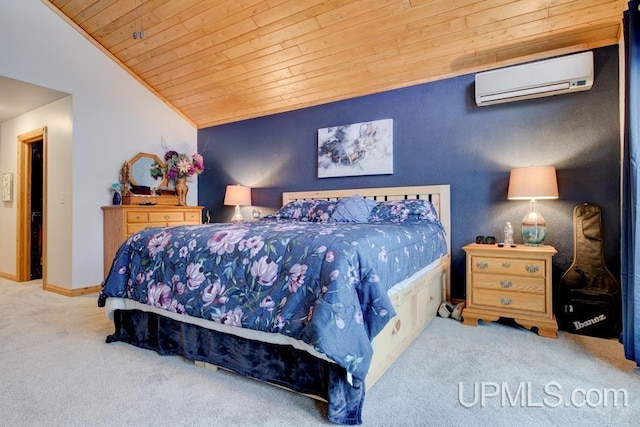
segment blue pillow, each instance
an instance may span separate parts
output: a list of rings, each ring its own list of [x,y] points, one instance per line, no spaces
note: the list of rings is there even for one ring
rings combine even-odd
[[[429,200],[413,199],[411,200],[399,200],[380,202],[372,209],[370,221],[374,223],[389,222],[399,223],[400,222],[416,222],[420,221],[437,222],[438,220],[436,209]]]
[[[366,199],[358,195],[355,195],[348,198],[344,198],[339,200],[331,216],[331,222],[356,223],[365,223],[369,222],[369,218],[371,211],[376,204],[375,201]]]

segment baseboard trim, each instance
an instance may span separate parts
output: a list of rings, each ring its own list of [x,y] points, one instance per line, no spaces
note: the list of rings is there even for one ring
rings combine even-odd
[[[17,282],[17,277],[18,276],[9,274],[1,272],[0,273],[0,278],[3,278],[12,281]]]
[[[70,289],[57,286],[49,284],[44,284],[43,289],[47,291],[71,297],[79,296],[98,292],[102,289],[101,285],[94,286],[90,287],[75,289]]]

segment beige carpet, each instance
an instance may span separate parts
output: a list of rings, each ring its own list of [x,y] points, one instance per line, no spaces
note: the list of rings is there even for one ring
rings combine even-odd
[[[289,426],[325,425],[325,405],[303,396],[223,371],[212,372],[197,367],[178,357],[165,357],[121,343],[105,344],[104,339],[113,327],[96,304],[96,295],[70,298],[42,291],[38,282],[15,283],[0,279],[0,421],[2,425],[29,426]],[[516,426],[630,426],[640,424],[640,378],[631,362],[624,359],[621,346],[617,341],[585,337],[561,333],[558,340],[541,338],[528,331],[503,324],[494,324],[466,327],[451,319],[436,318],[367,395],[363,412],[364,424],[371,426]],[[609,401],[599,400],[608,390],[626,393],[626,401],[619,400],[615,407],[611,394]]]

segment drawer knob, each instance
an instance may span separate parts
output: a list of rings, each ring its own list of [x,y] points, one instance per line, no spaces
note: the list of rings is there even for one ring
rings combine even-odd
[[[510,305],[512,301],[510,298],[501,298],[501,301],[502,305]]]
[[[503,268],[509,268],[511,267],[511,263],[507,262],[503,262],[502,265]]]
[[[535,273],[539,271],[539,266],[537,265],[527,265],[525,268],[527,272],[531,274]]]
[[[164,219],[166,220],[169,220],[170,219],[170,215],[166,215],[168,214],[164,215]]]
[[[500,283],[501,287],[504,288],[508,288],[512,287],[512,282],[508,280],[501,280]]]
[[[488,268],[488,263],[486,262],[477,262],[476,264],[477,268],[481,269],[485,269]]]

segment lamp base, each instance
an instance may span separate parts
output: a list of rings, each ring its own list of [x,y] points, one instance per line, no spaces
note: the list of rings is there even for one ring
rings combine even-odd
[[[541,246],[546,237],[547,227],[546,222],[540,213],[536,209],[536,200],[530,200],[530,209],[523,219],[521,225],[521,232],[525,246]]]
[[[235,208],[234,214],[231,219],[231,222],[242,222],[244,221],[244,217],[241,214],[239,205],[236,205]]]
[[[543,245],[543,241],[545,240],[547,227],[545,223],[527,224],[526,225],[523,221],[521,231],[523,239],[525,246],[539,246]]]

